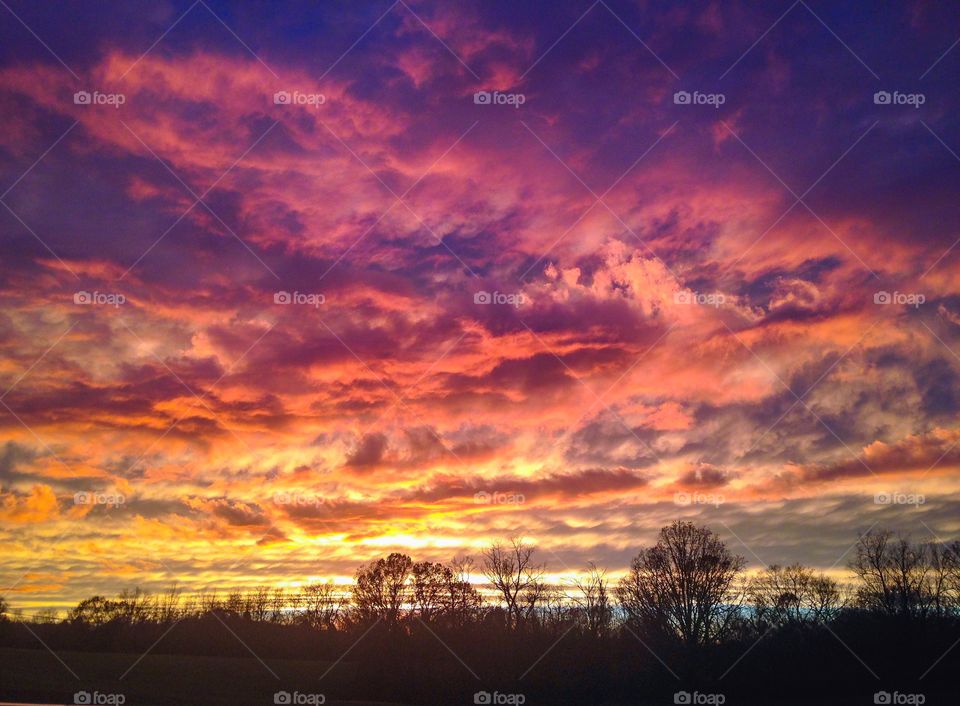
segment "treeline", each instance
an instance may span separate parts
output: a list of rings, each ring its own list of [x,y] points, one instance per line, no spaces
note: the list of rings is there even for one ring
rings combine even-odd
[[[476,559],[440,564],[394,553],[359,568],[350,586],[320,583],[293,590],[262,588],[256,590],[184,596],[177,588],[158,596],[132,590],[112,599],[97,595],[81,602],[63,618],[35,621],[30,629],[53,648],[136,652],[154,646],[156,653],[204,654],[339,660],[346,651],[360,673],[348,687],[352,696],[440,703],[461,701],[480,681],[533,696],[578,698],[587,703],[634,703],[638,689],[651,696],[698,688],[753,699],[775,700],[775,692],[788,686],[798,694],[813,690],[825,704],[824,689],[840,700],[882,682],[937,691],[940,678],[958,666],[950,647],[960,636],[960,544],[916,543],[885,530],[861,535],[848,564],[855,582],[843,586],[829,576],[800,565],[772,566],[748,577],[744,560],[709,529],[678,521],[662,529],[655,544],[640,551],[621,580],[612,582],[604,570],[592,565],[567,586],[551,585],[534,546],[519,540],[493,544]],[[1,644],[36,647],[28,634],[0,628]],[[473,576],[485,578],[482,592]]]
[[[856,582],[852,587],[801,565],[773,565],[746,580],[744,557],[734,554],[710,529],[679,521],[661,531],[656,545],[642,550],[633,560],[627,574],[613,586],[604,570],[591,565],[566,587],[547,583],[545,564],[536,562],[536,548],[520,539],[494,544],[482,554],[478,567],[472,559],[458,559],[447,565],[427,561],[415,562],[405,554],[393,553],[358,569],[353,584],[315,583],[296,590],[264,587],[224,594],[210,592],[186,596],[178,588],[153,596],[136,589],[111,598],[98,595],[81,601],[62,621],[96,627],[111,624],[165,623],[211,614],[257,622],[305,626],[317,630],[350,630],[377,620],[394,629],[417,622],[461,628],[473,624],[495,625],[510,631],[574,625],[597,637],[624,625],[692,646],[722,641],[733,629],[743,629],[745,622],[757,629],[788,625],[802,626],[832,621],[846,608],[881,614],[918,617],[954,615],[960,608],[960,541],[948,545],[914,543],[889,531],[873,531],[859,537],[849,568]],[[57,614],[42,610],[33,620],[44,623],[58,622]],[[488,589],[482,593],[472,579],[477,572],[485,578]],[[7,602],[0,596],[0,618],[10,618]]]

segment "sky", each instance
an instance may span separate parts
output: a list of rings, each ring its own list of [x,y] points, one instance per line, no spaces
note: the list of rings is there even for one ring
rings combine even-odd
[[[897,1],[877,8],[826,2],[504,2],[60,3],[2,0],[0,25],[0,592],[16,607],[68,606],[91,594],[181,586],[188,590],[350,578],[360,564],[395,550],[435,562],[480,553],[492,540],[526,536],[558,579],[595,562],[617,575],[664,524],[683,518],[711,527],[754,568],[791,561],[842,573],[858,533],[882,527],[934,542],[958,537],[960,443],[960,126],[957,122],[960,7]]]

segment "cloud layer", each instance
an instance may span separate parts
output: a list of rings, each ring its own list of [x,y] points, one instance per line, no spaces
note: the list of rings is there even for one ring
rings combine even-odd
[[[711,525],[754,562],[796,560],[833,568],[859,532],[877,523],[921,535],[955,536],[960,401],[959,148],[954,42],[957,11],[901,2],[869,18],[812,3],[783,12],[739,3],[554,5],[548,14],[511,3],[421,3],[344,10],[291,2],[282,9],[163,6],[148,17],[72,8],[56,13],[12,2],[0,52],[2,238],[0,276],[0,514],[5,550],[0,576],[15,604],[59,604],[126,585],[194,587],[349,576],[361,561],[394,549],[437,560],[476,551],[494,538],[522,534],[539,542],[554,573],[574,571],[591,561],[617,569],[667,521],[686,516]],[[923,494],[923,506],[902,506],[898,494]]]

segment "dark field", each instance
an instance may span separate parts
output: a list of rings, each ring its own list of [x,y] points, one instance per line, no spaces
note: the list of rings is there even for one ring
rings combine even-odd
[[[151,654],[139,660],[139,654],[108,653],[58,652],[59,658],[81,678],[76,678],[47,650],[0,648],[0,699],[16,702],[54,704],[73,704],[75,693],[82,691],[124,695],[127,706],[151,706],[155,704],[193,706],[204,704],[229,706],[263,704],[274,704],[274,694],[281,690],[311,694],[326,693],[326,704],[352,704],[356,706],[387,706],[386,702],[362,701],[334,698],[334,691],[345,689],[355,675],[354,665],[343,661],[328,673],[321,688],[319,677],[331,667],[331,662],[272,659],[265,662],[280,680],[275,677],[255,658],[216,657]]]

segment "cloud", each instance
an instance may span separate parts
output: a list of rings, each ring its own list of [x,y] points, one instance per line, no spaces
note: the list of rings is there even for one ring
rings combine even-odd
[[[43,25],[79,83],[25,32],[13,32],[0,61],[4,203],[4,257],[0,267],[0,506],[16,561],[55,564],[45,532],[83,529],[65,544],[80,573],[62,591],[100,590],[103,559],[90,546],[109,548],[118,575],[159,585],[167,574],[154,556],[202,585],[251,549],[274,561],[279,574],[351,574],[357,563],[405,543],[439,559],[522,529],[573,566],[595,558],[623,568],[636,547],[677,516],[725,522],[769,560],[832,563],[877,510],[859,496],[876,484],[922,483],[934,518],[948,518],[955,487],[960,292],[956,266],[956,160],[918,119],[949,144],[956,101],[945,62],[924,79],[937,100],[908,115],[874,105],[863,66],[827,31],[791,32],[792,15],[738,60],[778,16],[771,8],[717,3],[618,8],[623,24],[599,6],[565,35],[584,8],[561,2],[548,17],[532,6],[495,2],[463,7],[423,1],[414,8],[430,29],[398,5],[344,56],[382,10],[304,6],[300,32],[293,37],[266,5],[238,8],[229,20],[263,64],[200,7],[142,59],[142,52],[176,17],[163,7],[136,19],[124,7],[66,8]],[[870,64],[904,31],[894,7],[877,11],[856,49]],[[957,8],[929,8],[913,17],[913,40],[929,46],[950,46]],[[122,510],[58,508],[76,491],[122,487],[132,499]],[[674,90],[712,90],[707,64],[724,71],[722,108],[675,105]],[[723,488],[721,508],[677,507],[673,491]],[[474,104],[476,90],[524,93],[523,107]],[[79,86],[126,97],[119,107],[74,103]],[[78,291],[123,294],[121,307],[74,304]],[[879,291],[924,294],[921,306],[874,303]],[[478,491],[524,494],[523,505],[476,504]],[[324,94],[317,106],[274,103],[276,91]],[[321,502],[281,505],[273,497],[283,491]],[[280,291],[306,298],[316,304],[274,303]],[[325,557],[291,550],[323,545]],[[480,291],[511,297],[483,304]]]
[[[262,507],[255,503],[248,502],[226,498],[188,498],[185,502],[190,507],[223,520],[229,525],[237,527],[260,527],[269,524],[267,517]]]
[[[937,429],[927,434],[909,436],[891,444],[880,441],[873,442],[854,458],[829,465],[813,465],[802,469],[799,474],[799,482],[821,482],[850,477],[857,477],[884,474],[926,474],[936,469],[938,473],[946,472],[960,464],[960,435],[954,430]]]
[[[33,485],[27,493],[7,492],[0,492],[0,515],[4,520],[12,523],[33,524],[43,523],[57,518],[60,513],[59,504],[53,491],[48,485]]]
[[[381,433],[365,434],[354,451],[348,455],[345,466],[365,471],[375,469],[383,462],[387,447],[387,437]]]

